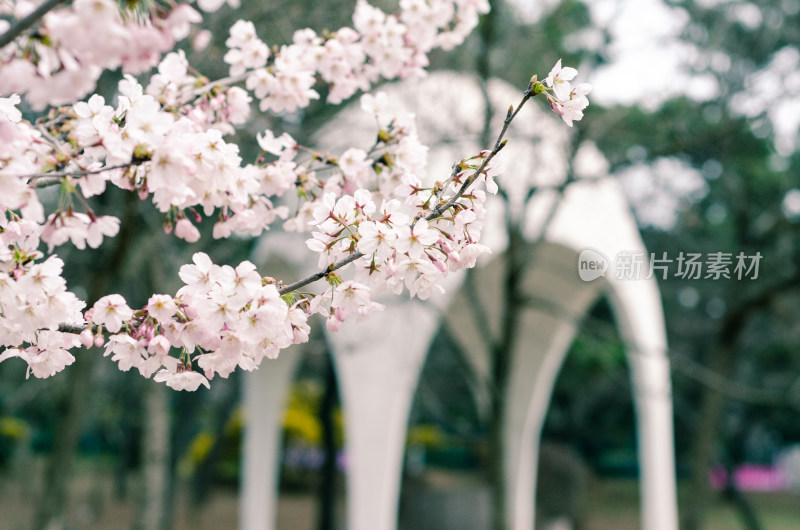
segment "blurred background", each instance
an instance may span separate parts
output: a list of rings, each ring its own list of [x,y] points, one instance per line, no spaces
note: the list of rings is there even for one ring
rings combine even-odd
[[[721,252],[762,256],[757,280],[685,279],[672,275],[659,282],[667,326],[671,364],[681,529],[793,529],[800,528],[800,222],[800,1],[541,0],[492,1],[493,9],[462,48],[433,54],[431,68],[467,72],[481,79],[499,78],[523,89],[534,71],[543,78],[560,57],[594,87],[585,118],[571,131],[569,150],[592,144],[603,155],[609,174],[624,186],[647,249],[657,255]],[[0,363],[0,529],[88,528],[196,529],[236,527],[242,432],[241,376],[237,373],[195,393],[174,392],[132,373],[123,373],[93,350],[60,375],[47,380],[26,380],[23,363]],[[639,528],[635,423],[628,364],[607,303],[601,301],[586,317],[557,379],[542,435],[537,518],[544,528],[629,529]],[[457,342],[443,329],[430,346],[410,416],[399,518],[400,529],[461,528],[454,515],[431,527],[435,512],[474,510],[473,525],[490,509],[491,420],[478,413],[474,378]],[[342,416],[326,338],[319,331],[304,349],[284,417],[278,529],[343,529],[347,454],[342,449]],[[99,199],[98,211],[115,211],[123,220],[121,234],[92,253],[62,248],[69,287],[90,302],[111,291],[123,294],[132,306],[144,305],[152,292],[175,292],[178,267],[201,249],[217,263],[252,259],[255,241],[235,239],[188,245],[162,233],[160,215],[150,206],[115,190]],[[227,75],[223,59],[228,28],[240,17],[255,21],[260,37],[271,45],[290,41],[293,29],[309,26],[320,32],[348,25],[355,0],[244,2],[240,11],[225,8],[206,17],[214,40],[202,52],[186,48],[191,63],[211,79]],[[286,130],[305,145],[336,110],[317,103],[304,112],[280,116],[257,115],[238,134],[244,160],[256,157],[255,134],[269,127]],[[120,73],[110,72],[102,78],[101,90],[111,97]],[[384,0],[376,4],[390,12],[397,6]]]

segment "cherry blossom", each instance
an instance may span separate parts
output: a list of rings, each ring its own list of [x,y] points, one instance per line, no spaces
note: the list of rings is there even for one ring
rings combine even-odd
[[[168,295],[162,295],[156,294],[151,296],[146,307],[148,314],[161,324],[168,324],[173,316],[178,312],[178,307],[174,300]]]
[[[162,370],[154,375],[154,380],[158,382],[165,382],[170,387],[176,390],[182,390],[195,391],[201,384],[207,388],[211,388],[209,382],[202,374],[195,372],[186,370],[173,372],[169,370]]]
[[[559,115],[568,126],[572,127],[573,122],[583,118],[583,111],[590,103],[586,96],[591,90],[591,85],[587,83],[582,83],[573,88],[569,82],[576,77],[578,73],[576,69],[569,67],[562,68],[560,58],[545,80],[547,86],[552,87],[555,98],[547,94],[548,101],[552,110]]]
[[[571,88],[571,86],[569,82],[577,76],[578,72],[575,68],[569,67],[562,68],[561,58],[549,73],[545,81],[548,87],[552,87],[553,91],[558,99],[563,101],[568,100]]]
[[[115,333],[119,331],[125,321],[129,320],[132,316],[132,311],[127,305],[123,297],[117,294],[114,294],[103,297],[94,304],[91,320],[96,324],[104,325],[108,331]]]
[[[32,373],[35,377],[42,378],[51,377],[73,363],[75,359],[68,349],[78,346],[79,342],[77,337],[66,336],[60,333],[45,330],[38,333],[37,344],[24,349],[16,348],[9,348],[0,355],[0,362],[11,357],[20,357],[28,363],[27,377]]]
[[[122,372],[132,370],[176,389],[193,391],[238,369],[253,370],[288,346],[309,340],[311,315],[320,314],[332,332],[350,318],[361,319],[384,307],[372,298],[384,291],[426,299],[442,291],[441,282],[450,274],[473,266],[489,249],[481,243],[487,194],[498,193],[499,155],[507,127],[527,101],[541,93],[569,127],[584,116],[590,85],[571,85],[578,72],[558,62],[542,84],[534,77],[492,148],[455,162],[451,175],[428,175],[426,146],[420,141],[414,116],[406,112],[391,114],[387,94],[368,92],[381,81],[424,75],[432,49],[449,49],[463,41],[489,7],[485,0],[400,0],[398,13],[387,13],[363,0],[357,2],[350,25],[321,35],[309,28],[296,31],[288,43],[263,42],[253,22],[240,20],[231,27],[223,59],[230,77],[211,82],[194,69],[182,51],[170,51],[202,21],[201,13],[185,4],[141,6],[134,13],[110,0],[79,0],[50,10],[32,32],[22,32],[0,49],[0,344],[0,359],[21,358],[35,377],[51,377],[74,361],[70,348],[98,346]],[[68,290],[57,248],[69,243],[79,249],[97,248],[120,232],[120,220],[109,212],[94,211],[91,198],[104,193],[114,186],[152,203],[163,217],[164,230],[192,244],[200,239],[199,223],[213,218],[213,237],[256,236],[275,228],[307,233],[307,249],[316,255],[319,272],[291,285],[261,274],[253,263],[217,264],[200,251],[177,272],[184,285],[174,294],[152,294],[144,308],[131,308],[119,293],[103,296],[84,314],[86,304]],[[332,154],[301,145],[285,131],[265,130],[255,136],[261,151],[255,161],[243,161],[233,135],[255,112],[282,113],[299,111],[324,94],[332,105],[363,91],[360,107],[375,118],[375,144],[354,146]],[[111,102],[91,92],[102,71],[119,68],[125,73]],[[54,106],[33,121],[24,120],[20,107],[24,102],[35,111]],[[225,0],[201,0],[197,7],[207,12],[223,9]],[[58,201],[42,202],[40,192],[54,186]],[[209,35],[197,31],[194,44],[201,47]],[[0,39],[12,26],[0,19]]]

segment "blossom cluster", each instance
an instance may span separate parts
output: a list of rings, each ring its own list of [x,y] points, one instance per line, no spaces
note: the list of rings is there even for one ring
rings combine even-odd
[[[309,28],[296,31],[291,44],[283,46],[275,56],[270,56],[268,46],[258,39],[252,22],[240,21],[234,25],[226,44],[230,49],[224,59],[230,66],[230,75],[234,77],[246,75],[246,85],[260,101],[260,110],[289,111],[306,106],[311,99],[320,97],[313,87],[316,74],[329,86],[328,103],[339,103],[381,79],[404,78],[421,74],[428,64],[427,53],[434,48],[450,49],[461,42],[477,24],[478,15],[488,11],[488,3],[484,0],[402,0],[400,16],[391,16],[364,1],[359,0],[353,16],[353,27],[342,28],[330,35],[321,36]]]
[[[487,159],[491,153],[487,151],[456,163],[448,179],[427,185],[423,183],[427,151],[419,142],[410,115],[407,120],[395,119],[393,130],[405,133],[395,147],[376,160],[357,148],[348,150],[339,161],[342,177],[327,185],[322,200],[315,202],[308,225],[312,227],[312,238],[307,241],[308,248],[319,254],[319,267],[326,267],[348,258],[355,252],[362,254],[355,262],[355,280],[377,291],[385,289],[398,294],[405,288],[412,295],[425,299],[437,288],[446,272],[472,267],[479,255],[489,250],[479,242],[485,216],[486,190],[496,193],[497,187],[493,180],[500,166]],[[369,95],[362,98],[362,107],[369,111],[380,110],[381,93],[375,98]],[[372,192],[364,188],[372,181]],[[358,187],[351,195],[347,190]],[[440,209],[449,203],[448,209]]]
[[[578,74],[577,69],[570,67],[562,67],[560,59],[548,75],[545,81],[555,95],[554,97],[547,93],[548,100],[553,111],[561,116],[565,123],[571,127],[573,122],[583,118],[583,111],[589,104],[587,96],[592,87],[587,83],[582,83],[573,87],[570,83]]]
[[[391,16],[360,0],[351,27],[321,36],[309,29],[297,31],[290,44],[272,49],[257,36],[252,22],[236,21],[226,43],[230,77],[213,83],[194,71],[181,51],[164,54],[201,16],[184,4],[127,18],[108,0],[79,1],[48,14],[35,33],[21,37],[0,50],[0,97],[0,135],[0,350],[0,360],[22,357],[35,377],[49,377],[75,360],[69,348],[101,346],[123,372],[133,368],[176,389],[194,390],[218,375],[226,378],[236,367],[249,371],[291,344],[308,340],[308,316],[321,313],[332,332],[350,317],[361,318],[383,307],[371,299],[380,290],[426,298],[438,290],[445,275],[472,266],[488,249],[480,243],[487,193],[496,193],[497,155],[503,144],[455,163],[451,174],[438,181],[426,175],[427,149],[419,140],[413,115],[401,112],[386,120],[388,102],[384,93],[361,96],[362,109],[376,116],[378,131],[373,146],[352,147],[332,156],[300,145],[289,135],[266,130],[256,138],[262,151],[254,163],[245,164],[228,136],[248,119],[254,98],[262,111],[281,113],[303,108],[319,96],[318,83],[326,84],[329,103],[340,102],[380,80],[419,75],[427,64],[427,53],[435,47],[449,48],[461,42],[489,6],[482,0],[401,0],[399,13]],[[202,252],[178,272],[185,285],[175,295],[153,294],[145,308],[133,310],[119,294],[104,296],[90,308],[66,289],[61,260],[51,252],[63,243],[95,248],[120,231],[117,217],[95,213],[87,199],[105,192],[108,184],[125,189],[154,204],[164,216],[164,230],[192,243],[201,237],[197,225],[205,216],[214,218],[213,238],[225,238],[234,233],[256,236],[280,221],[284,230],[311,233],[306,245],[315,255],[322,273],[292,286],[260,275],[253,264],[216,265]],[[569,125],[583,115],[588,89],[568,85],[577,72],[558,63],[546,81],[556,98],[547,93],[552,106]],[[99,70],[121,66],[126,73],[113,103],[98,95],[53,109],[34,123],[22,119],[20,92],[34,108],[71,101],[90,91]],[[59,186],[59,206],[48,214],[37,192],[48,186]],[[109,47],[99,50],[82,41],[99,19],[105,26],[94,33],[108,38]],[[325,288],[316,293],[303,287],[324,277]],[[84,72],[83,84],[68,81],[76,67]],[[202,0],[200,9],[219,9],[220,0]],[[532,82],[523,100],[546,90]],[[157,65],[148,79],[132,76]],[[25,16],[20,2],[14,17]]]
[[[123,13],[115,0],[75,0],[70,6],[54,10],[46,14],[35,32],[24,35],[0,50],[0,94],[23,93],[34,108],[41,109],[48,105],[64,104],[85,96],[92,90],[103,70],[121,67],[126,73],[137,74],[147,72],[157,64],[162,54],[173,48],[175,42],[188,36],[190,25],[202,21],[201,15],[187,4],[179,4],[168,10],[154,8],[133,13]],[[16,1],[0,3],[0,14],[8,14],[17,19],[22,19],[36,7],[34,2]],[[0,36],[11,28],[11,22],[0,19]]]
[[[66,289],[66,282],[61,275],[64,263],[58,256],[49,256],[46,260],[35,262],[44,256],[37,250],[39,246],[39,226],[6,211],[0,218],[0,347],[8,348],[0,354],[0,361],[13,357],[20,357],[28,363],[29,371],[37,377],[49,377],[62,370],[75,360],[68,350],[79,345],[77,335],[58,332],[62,324],[81,325],[85,323],[81,310],[87,305]],[[14,266],[25,262],[28,266]]]
[[[264,358],[275,358],[280,350],[294,343],[307,341],[309,330],[307,315],[298,302],[290,305],[281,297],[275,284],[262,279],[251,262],[244,262],[235,268],[213,264],[207,254],[195,253],[192,264],[182,266],[179,275],[186,285],[173,297],[161,294],[153,295],[144,309],[132,311],[120,295],[109,295],[98,301],[87,315],[88,320],[112,333],[105,346],[105,354],[118,364],[120,370],[127,371],[134,367],[145,377],[151,377],[179,390],[195,390],[201,385],[209,386],[208,380],[218,375],[225,378],[235,369],[254,370]],[[87,344],[92,340],[91,327],[82,333]],[[173,348],[181,352],[177,358],[169,354]]]

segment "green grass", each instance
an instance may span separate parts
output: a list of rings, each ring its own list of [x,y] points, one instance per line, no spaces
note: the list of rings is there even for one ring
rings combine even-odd
[[[637,481],[629,479],[604,479],[595,481],[591,488],[590,506],[588,512],[587,530],[638,530],[640,526],[639,521],[639,498]],[[800,493],[777,493],[745,492],[744,494],[751,503],[764,530],[800,530]],[[715,494],[706,516],[704,529],[709,530],[733,530],[743,528],[739,515],[734,506],[723,501],[720,495]],[[686,501],[684,487],[679,484],[679,493],[680,505]]]

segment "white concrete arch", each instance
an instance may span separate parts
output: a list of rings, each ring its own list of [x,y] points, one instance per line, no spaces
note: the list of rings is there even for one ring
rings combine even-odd
[[[277,522],[277,505],[283,419],[292,382],[303,355],[303,345],[295,345],[281,352],[278,358],[273,360],[265,359],[258,370],[244,374],[242,459],[239,510],[239,529],[244,530],[275,530]],[[291,253],[291,249],[299,250],[296,239],[284,233],[274,233],[269,241],[263,240],[254,253],[253,258],[260,268],[289,281],[299,278],[302,272],[296,265],[302,258],[302,252]],[[273,251],[281,248],[280,254]]]
[[[281,354],[279,358],[269,362],[258,370],[246,374],[244,378],[243,416],[244,422],[239,510],[239,528],[243,530],[275,530],[277,522],[277,504],[283,419],[291,383],[301,356],[300,347],[293,346]]]
[[[660,314],[657,292],[652,281],[622,283],[600,279],[587,283],[579,279],[577,273],[578,251],[558,244],[545,241],[540,243],[535,261],[528,267],[524,291],[534,295],[533,303],[521,314],[520,336],[512,356],[509,383],[506,395],[507,408],[504,420],[507,514],[510,530],[529,530],[534,527],[537,466],[540,437],[554,384],[570,346],[581,324],[581,319],[602,296],[608,299],[617,316],[627,351],[634,391],[639,449],[642,529],[675,530],[677,526],[669,370],[664,348],[656,349],[654,337],[663,339],[663,326],[657,330]],[[473,359],[487,356],[483,346],[469,307],[475,300],[468,300],[459,292],[447,317],[463,349]],[[500,303],[496,287],[503,268],[503,259],[498,259],[476,272],[477,295],[481,304],[490,314]],[[497,321],[489,327],[499,327]]]
[[[613,281],[609,282],[608,296],[626,347],[630,368],[637,422],[637,441],[640,466],[640,488],[642,528],[667,529],[679,528],[676,500],[673,415],[669,360],[667,356],[667,345],[658,291],[654,281],[642,282]]]
[[[526,185],[558,185],[566,178],[568,150],[567,129],[546,111],[534,106],[512,132],[506,160],[507,189],[513,198],[509,206],[515,215],[527,211],[525,233],[529,239],[544,237],[526,277],[526,293],[539,301],[522,315],[526,338],[513,354],[506,427],[507,511],[513,530],[533,529],[536,461],[540,431],[556,376],[582,317],[600,295],[608,295],[629,352],[638,423],[641,471],[642,525],[643,530],[677,530],[677,520],[669,372],[663,318],[654,280],[619,281],[610,268],[605,278],[583,283],[578,277],[577,255],[589,247],[612,260],[619,251],[645,252],[619,184],[604,177],[603,159],[588,146],[580,150],[574,173],[585,179],[569,186],[561,199],[555,190],[540,192],[527,204],[521,199]],[[432,305],[397,297],[388,301],[386,310],[361,323],[349,323],[330,337],[346,420],[348,524],[350,530],[395,530],[397,522],[397,508],[408,413],[427,349],[445,311],[450,326],[455,326],[478,374],[488,372],[488,359],[481,352],[478,326],[462,324],[470,318],[463,292],[456,295],[464,276],[455,276],[446,294]],[[481,149],[476,140],[480,133],[483,102],[477,79],[454,73],[436,73],[421,82],[386,86],[389,94],[417,112],[423,142],[440,146],[431,150],[431,175],[447,174],[451,162]],[[274,400],[289,385],[280,377],[289,377],[266,362],[259,372],[248,375],[247,410],[260,410],[246,432],[241,529],[255,530],[274,529],[274,504],[263,495],[275,495],[275,460],[277,452],[259,442],[279,427],[279,415],[264,410],[266,399]],[[502,256],[508,242],[502,224],[502,204],[489,205],[495,218],[487,224],[483,242],[491,247],[495,256]],[[367,146],[372,137],[372,117],[351,108],[336,118],[337,127],[362,132]],[[495,108],[506,108],[521,92],[493,80],[490,92]],[[498,258],[478,273],[479,287],[497,293]],[[320,147],[335,152],[338,129],[320,132]],[[273,475],[271,486],[261,477],[251,476],[265,471]],[[454,85],[459,85],[459,98],[451,97]],[[557,208],[550,222],[546,222],[550,208]],[[490,306],[491,293],[481,298]],[[499,325],[493,321],[488,325],[497,331]],[[309,266],[297,260],[297,269]]]
[[[396,526],[408,419],[419,376],[431,341],[440,323],[437,311],[426,305],[405,299],[388,303],[384,311],[361,323],[347,322],[346,328],[328,337],[333,348],[345,419],[345,437],[347,448],[347,515],[349,530],[393,530]]]

